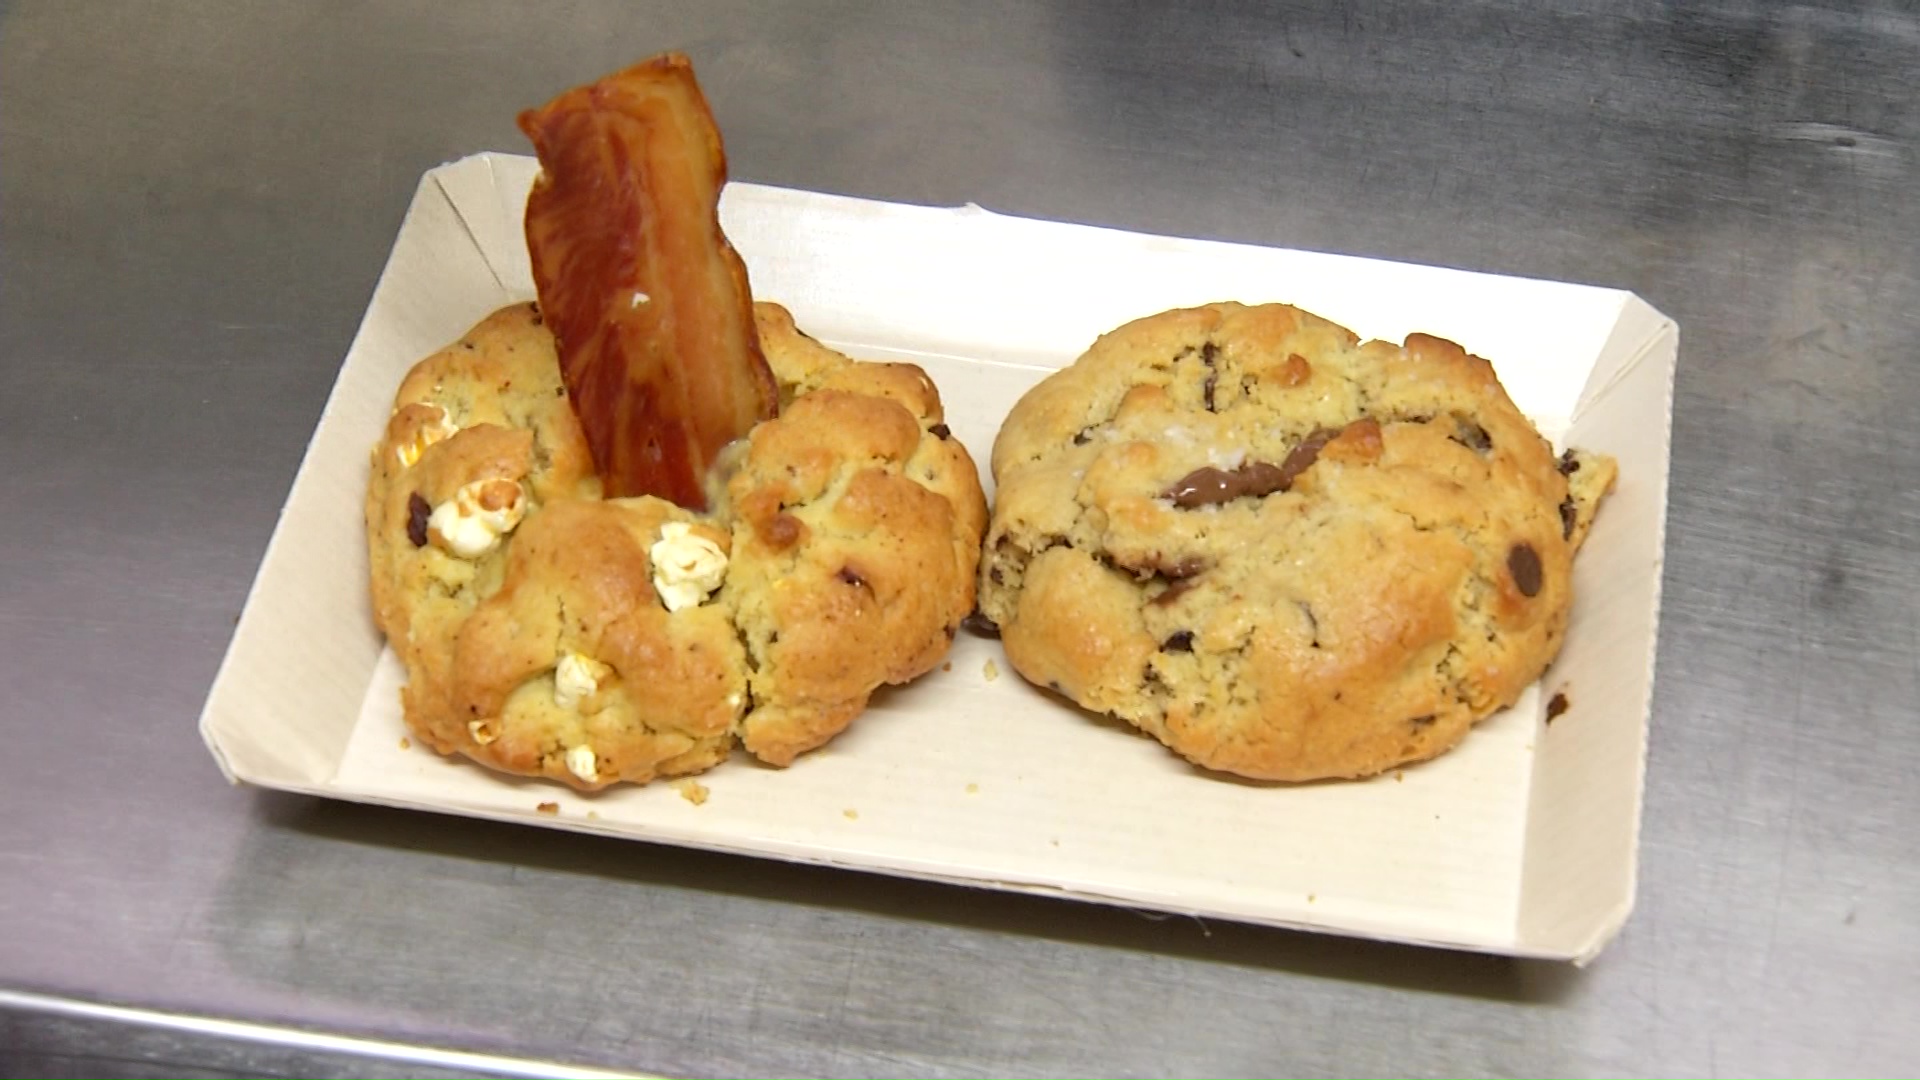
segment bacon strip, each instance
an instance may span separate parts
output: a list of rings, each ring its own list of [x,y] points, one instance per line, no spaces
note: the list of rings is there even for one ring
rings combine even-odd
[[[687,57],[668,52],[522,113],[517,122],[536,148],[543,170],[529,197],[524,225],[541,309],[556,336],[563,376],[609,498],[653,494],[695,511],[707,508],[703,478],[723,447],[778,411],[777,387],[758,345],[745,267],[719,227],[718,200],[727,175],[723,144]]]

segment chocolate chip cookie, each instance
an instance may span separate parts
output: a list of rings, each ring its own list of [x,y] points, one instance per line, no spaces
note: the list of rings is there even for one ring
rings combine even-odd
[[[997,491],[982,567],[980,613],[999,628],[1009,660],[1027,680],[1134,725],[1200,766],[1248,777],[1290,781],[1363,776],[1437,755],[1458,743],[1475,722],[1512,703],[1557,654],[1572,600],[1571,563],[1617,470],[1609,457],[1574,451],[1559,459],[1506,395],[1490,363],[1442,339],[1415,333],[1399,345],[1370,340],[1292,306],[1221,303],[1142,318],[1101,337],[1081,359],[1035,386],[1009,414],[992,452]]]
[[[756,325],[785,407],[725,454],[704,515],[652,496],[606,500],[562,383],[552,335],[531,303],[503,309],[408,373],[373,458],[366,504],[374,617],[408,671],[402,701],[406,725],[430,747],[510,773],[551,778],[583,790],[702,771],[724,760],[736,744],[780,766],[845,729],[879,685],[910,680],[937,665],[971,607],[986,508],[972,459],[945,427],[938,390],[917,366],[855,362],[805,337],[780,306],[755,304]]]

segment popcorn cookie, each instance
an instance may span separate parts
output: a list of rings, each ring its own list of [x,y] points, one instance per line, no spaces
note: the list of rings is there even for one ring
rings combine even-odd
[[[440,754],[460,754],[503,772],[556,779],[583,790],[702,771],[724,760],[736,743],[780,766],[835,736],[862,711],[874,688],[923,675],[944,656],[959,622],[971,609],[986,506],[972,459],[946,428],[936,387],[916,366],[855,362],[805,337],[779,305],[756,303],[753,315],[785,408],[725,454],[708,513],[692,513],[655,496],[606,500],[560,379],[553,338],[531,303],[491,315],[460,341],[419,363],[402,383],[386,433],[374,451],[366,508],[375,619],[408,670],[402,701],[407,727]]]
[[[1013,408],[992,449],[997,492],[982,565],[980,612],[999,627],[1008,659],[1023,676],[1090,709],[1124,719],[1202,767],[1270,781],[1357,777],[1436,756],[1458,743],[1476,721],[1512,703],[1558,653],[1572,600],[1571,563],[1617,470],[1609,457],[1572,451],[1559,459],[1505,394],[1490,364],[1447,341],[1415,333],[1401,345],[1361,341],[1348,330],[1291,306],[1222,303],[1143,318],[1101,337],[1081,359],[1037,385]]]

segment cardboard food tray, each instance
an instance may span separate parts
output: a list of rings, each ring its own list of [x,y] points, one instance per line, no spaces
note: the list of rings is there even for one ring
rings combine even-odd
[[[1304,252],[1164,238],[954,209],[906,206],[734,183],[722,203],[725,228],[747,263],[756,295],[787,304],[804,330],[855,357],[919,362],[942,388],[952,430],[984,465],[1000,420],[1024,390],[1117,324],[1167,308],[1224,299],[1291,302],[1381,339],[1428,331],[1492,359],[1512,396],[1549,438],[1615,454],[1622,476],[1576,565],[1576,606],[1563,653],[1541,683],[1439,760],[1363,782],[1286,785],[1237,782],[1200,773],[1154,742],[1061,705],[1015,676],[996,643],[961,634],[946,669],[875,697],[872,708],[835,742],[783,771],[736,759],[698,778],[711,796],[698,806],[667,782],[582,796],[556,784],[504,778],[404,743],[396,691],[403,675],[371,621],[361,509],[369,458],[402,373],[498,307],[534,295],[521,226],[533,159],[485,153],[433,169],[424,177],[310,445],[201,718],[202,734],[230,779],[290,791],[895,874],[1361,936],[1583,961],[1601,950],[1631,910],[1662,559],[1675,324],[1634,296],[1618,291]],[[1544,702],[1563,689],[1572,706],[1549,726]]]

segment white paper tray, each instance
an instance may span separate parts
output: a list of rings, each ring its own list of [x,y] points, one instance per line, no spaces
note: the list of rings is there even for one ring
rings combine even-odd
[[[1171,307],[1228,299],[1293,302],[1376,338],[1433,332],[1493,360],[1512,396],[1549,436],[1616,455],[1622,477],[1576,566],[1577,603],[1564,652],[1543,683],[1440,760],[1361,784],[1262,785],[1206,777],[1153,742],[1055,703],[1014,676],[996,643],[961,635],[947,669],[881,695],[844,736],[784,772],[737,759],[701,777],[711,798],[695,806],[668,783],[582,796],[554,784],[506,779],[402,745],[397,665],[371,623],[360,509],[368,461],[402,372],[499,306],[534,295],[520,223],[533,159],[485,153],[434,169],[424,177],[300,470],[200,722],[204,737],[229,778],[272,788],[785,859],[1371,937],[1584,961],[1604,946],[1630,912],[1661,572],[1675,324],[1627,292],[1319,254],[1155,237],[1007,217],[974,208],[936,210],[734,183],[722,203],[725,228],[747,263],[756,295],[785,303],[808,332],[857,357],[912,359],[942,387],[952,429],[984,463],[999,421],[1024,390],[1120,322]],[[1565,687],[1573,707],[1548,727],[1544,696]]]

